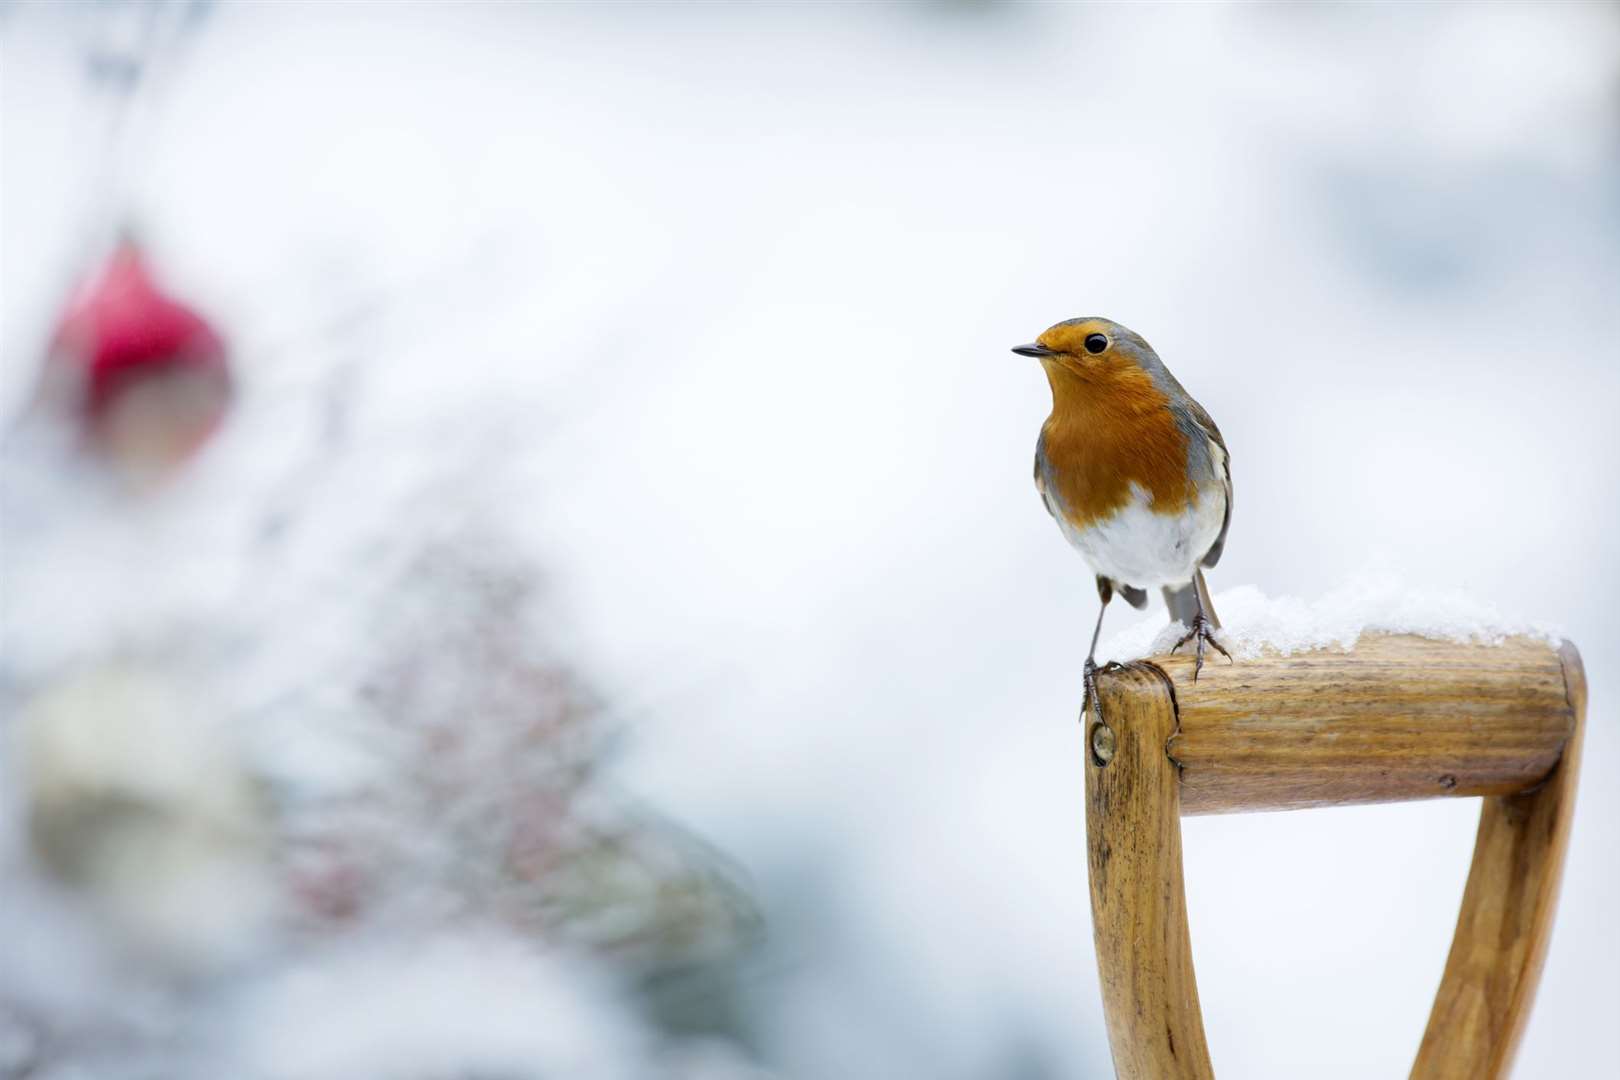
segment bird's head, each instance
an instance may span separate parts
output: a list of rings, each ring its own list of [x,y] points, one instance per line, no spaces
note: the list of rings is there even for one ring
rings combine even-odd
[[[1040,359],[1049,372],[1055,367],[1084,377],[1130,369],[1149,370],[1161,365],[1151,346],[1137,334],[1122,325],[1102,317],[1081,317],[1060,322],[1046,330],[1033,343],[1014,347],[1012,352]]]

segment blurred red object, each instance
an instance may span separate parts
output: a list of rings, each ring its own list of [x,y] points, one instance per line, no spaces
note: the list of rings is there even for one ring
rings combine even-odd
[[[218,427],[230,402],[231,382],[224,342],[211,325],[193,310],[157,289],[141,249],[128,240],[121,242],[102,269],[81,288],[70,303],[56,333],[46,376],[46,393],[82,423],[93,444],[123,464],[144,471],[160,471],[190,457]]]

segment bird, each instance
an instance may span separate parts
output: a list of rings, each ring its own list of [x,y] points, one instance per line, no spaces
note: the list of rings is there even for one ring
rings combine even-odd
[[[1054,324],[1030,344],[1013,347],[1013,353],[1040,360],[1050,385],[1053,409],[1042,426],[1035,451],[1034,482],[1041,499],[1067,541],[1080,552],[1095,575],[1101,605],[1084,668],[1087,695],[1095,703],[1096,650],[1107,606],[1116,592],[1137,609],[1146,607],[1149,588],[1160,587],[1172,620],[1189,628],[1171,651],[1196,641],[1195,681],[1203,666],[1206,642],[1231,660],[1231,655],[1213,635],[1220,625],[1202,572],[1221,559],[1231,522],[1232,485],[1227,445],[1210,415],[1179,383],[1145,339],[1123,325],[1102,317],[1079,317]]]

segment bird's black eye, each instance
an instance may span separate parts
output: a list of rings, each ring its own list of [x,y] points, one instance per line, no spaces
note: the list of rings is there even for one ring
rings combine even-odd
[[[1098,333],[1094,333],[1087,336],[1084,340],[1084,347],[1090,354],[1100,354],[1108,348],[1109,342],[1105,335]]]

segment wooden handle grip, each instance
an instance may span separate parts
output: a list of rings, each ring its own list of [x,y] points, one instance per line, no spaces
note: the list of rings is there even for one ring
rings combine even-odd
[[[1499,645],[1470,645],[1404,636],[1367,635],[1349,652],[1329,651],[1228,662],[1217,655],[1194,682],[1192,658],[1179,655],[1150,658],[1174,685],[1178,726],[1166,749],[1180,768],[1182,813],[1203,814],[1411,800],[1443,796],[1513,795],[1532,788],[1547,778],[1574,729],[1575,717],[1559,649],[1542,641],[1517,637]]]

